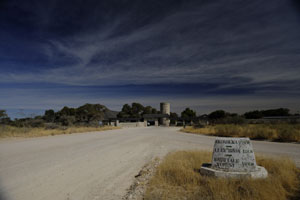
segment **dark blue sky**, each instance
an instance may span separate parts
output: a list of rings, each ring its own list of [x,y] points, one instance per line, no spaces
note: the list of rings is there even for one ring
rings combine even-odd
[[[123,103],[139,102],[157,107],[161,101],[170,101],[173,111],[179,112],[188,105],[197,111],[198,115],[218,109],[241,113],[248,110],[287,107],[295,112],[300,110],[300,4],[298,0],[174,0],[159,1],[155,0],[63,0],[0,0],[0,109],[6,109],[12,117],[21,116],[22,111],[27,115],[35,113],[40,115],[47,108],[59,109],[66,105],[74,107],[87,103],[98,103],[103,104],[114,110],[120,110]]]

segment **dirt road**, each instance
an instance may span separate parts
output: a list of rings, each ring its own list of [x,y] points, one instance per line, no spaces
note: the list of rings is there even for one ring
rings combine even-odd
[[[207,149],[212,150],[214,137],[203,136],[183,133],[178,132],[179,128],[150,127],[152,128],[132,128],[117,130],[80,134],[64,135],[24,139],[8,139],[0,141],[0,200],[74,200],[121,199],[133,181],[134,177],[145,163],[156,157],[162,157],[167,153],[175,150],[200,149]],[[300,144],[275,143],[254,141],[253,145],[256,153],[264,153],[272,155],[287,155],[293,158],[300,168]]]

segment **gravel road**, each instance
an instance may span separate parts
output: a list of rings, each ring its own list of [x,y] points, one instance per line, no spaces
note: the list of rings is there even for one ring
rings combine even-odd
[[[175,150],[213,149],[214,137],[204,136],[184,133],[180,133],[178,128],[154,127],[146,128],[131,128],[101,132],[65,135],[23,139],[6,139],[0,141],[0,200],[95,200],[99,199],[112,200],[122,199],[134,179],[134,177],[145,164],[156,157],[163,157],[167,153]],[[253,144],[255,153],[261,153],[271,155],[288,155],[296,161],[298,167],[300,167],[300,144],[275,143],[260,141],[253,141]]]

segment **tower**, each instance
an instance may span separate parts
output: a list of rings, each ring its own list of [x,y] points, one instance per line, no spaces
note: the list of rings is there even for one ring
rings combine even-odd
[[[161,114],[166,114],[170,115],[170,103],[165,102],[161,102],[163,103],[160,103],[160,110]],[[168,126],[170,125],[170,120],[168,118],[164,117],[160,120],[161,125]]]

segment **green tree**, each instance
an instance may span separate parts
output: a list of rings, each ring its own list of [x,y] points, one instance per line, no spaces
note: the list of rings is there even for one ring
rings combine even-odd
[[[244,117],[247,119],[258,119],[263,117],[263,115],[261,111],[255,110],[256,111],[251,111],[244,113]]]
[[[60,121],[61,125],[66,126],[72,126],[75,122],[76,121],[75,116],[71,116],[63,115],[62,117],[61,115]]]
[[[3,124],[9,124],[11,121],[7,114],[6,115],[6,111],[4,110],[0,110],[0,123]]]
[[[146,106],[144,109],[143,114],[152,114],[152,112],[153,108],[150,106]]]
[[[54,110],[50,109],[45,111],[43,119],[47,122],[54,122],[55,117],[55,113]]]
[[[131,116],[132,112],[131,106],[127,104],[124,104],[122,108],[121,112],[118,113],[117,117],[120,118],[129,118]]]
[[[123,104],[122,112],[129,114],[133,113],[132,112],[132,109],[130,105],[129,104],[125,104],[124,106]]]
[[[131,106],[127,104],[124,104],[122,108],[121,112],[118,113],[117,117],[122,118],[140,118],[145,114],[155,114],[159,113],[156,109],[149,106],[144,107],[142,104],[134,102],[134,103],[131,104]]]
[[[175,124],[178,119],[178,117],[177,113],[171,112],[170,113],[170,122],[171,124]]]
[[[225,111],[221,110],[217,110],[213,112],[208,115],[209,117],[209,119],[215,120],[225,118],[226,116],[226,115]]]
[[[144,113],[144,106],[142,104],[133,102],[131,107],[132,109],[132,117],[137,118],[141,118],[142,116],[143,111]]]
[[[181,119],[182,117],[185,121],[189,122],[194,118],[196,117],[196,112],[193,110],[189,108],[186,108],[181,114]]]
[[[277,109],[263,110],[262,113],[264,117],[277,116],[287,116],[291,115],[289,113],[289,109],[285,108],[279,108]]]
[[[259,110],[251,111],[247,112],[244,114],[245,118],[250,119],[257,119],[265,117],[278,116],[290,116],[289,109],[285,108],[279,108],[277,109],[261,110],[260,112]]]
[[[0,119],[3,118],[7,117],[6,111],[4,110],[0,110]]]
[[[99,104],[86,104],[82,106],[81,106],[75,110],[76,119],[79,123],[83,122],[88,124],[97,122],[97,121],[105,119],[104,118],[104,112],[108,109],[104,106]]]
[[[178,117],[177,113],[171,112],[170,113],[170,119],[172,119],[177,120],[178,118]]]
[[[161,112],[159,111],[158,111],[154,108],[152,108],[152,114],[159,114]]]

